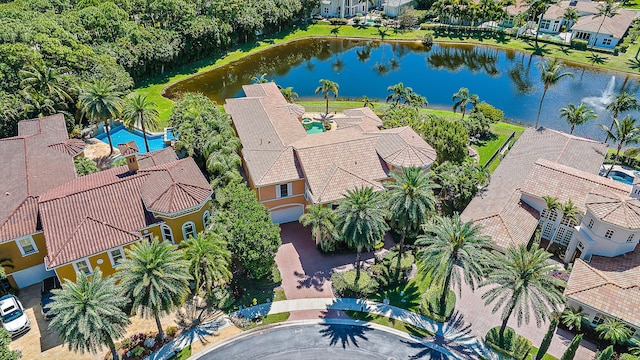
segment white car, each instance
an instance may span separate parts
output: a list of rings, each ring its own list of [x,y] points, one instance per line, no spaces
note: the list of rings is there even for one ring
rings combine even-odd
[[[13,295],[6,295],[0,298],[0,315],[3,327],[13,338],[29,330],[30,330],[30,322],[26,314],[24,313],[24,309],[21,303],[17,297]]]

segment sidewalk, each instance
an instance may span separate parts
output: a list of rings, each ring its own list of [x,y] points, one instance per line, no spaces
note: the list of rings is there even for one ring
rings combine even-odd
[[[226,316],[188,330],[184,332],[179,336],[165,345],[155,352],[149,355],[148,360],[164,360],[168,359],[176,353],[180,351],[184,348],[208,336],[213,335],[220,330],[232,325],[228,318]]]
[[[462,358],[481,358],[496,359],[500,358],[481,341],[470,334],[470,329],[466,326],[458,327],[436,322],[421,315],[396,307],[375,302],[350,298],[335,299],[331,298],[304,299],[286,300],[263,304],[239,310],[237,313],[247,318],[255,318],[277,313],[307,310],[348,310],[359,311],[388,317],[426,330],[436,335],[432,342],[437,346],[444,348],[457,354]],[[460,324],[454,320],[453,325]]]

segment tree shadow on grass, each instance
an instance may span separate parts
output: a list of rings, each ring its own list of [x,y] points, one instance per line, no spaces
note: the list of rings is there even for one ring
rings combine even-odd
[[[597,53],[593,53],[591,54],[586,56],[590,63],[595,65],[596,64],[601,65],[605,63],[608,59],[608,57],[603,56]]]
[[[638,59],[629,59],[627,62],[627,63],[631,69],[638,70],[640,71],[640,60]]]
[[[323,324],[324,328],[320,332],[323,337],[329,338],[331,347],[336,346],[339,342],[343,349],[352,345],[359,348],[358,342],[362,340],[367,342],[368,338],[365,334],[373,329],[368,326],[345,325],[339,324]]]
[[[489,133],[472,142],[472,145],[475,145],[479,147],[483,147],[484,146],[489,142],[497,140],[499,137],[498,135],[492,132],[489,132]]]
[[[542,45],[534,43],[534,44],[524,49],[533,52],[533,54],[538,55],[544,56],[550,54],[551,50],[547,48],[549,44],[544,44]]]
[[[418,288],[414,282],[411,282],[407,284],[401,284],[390,287],[391,288],[382,289],[376,294],[375,299],[377,301],[383,303],[385,299],[389,299],[389,305],[395,306],[400,308],[409,309],[416,309],[420,306],[421,295]],[[393,272],[386,276],[394,276]]]

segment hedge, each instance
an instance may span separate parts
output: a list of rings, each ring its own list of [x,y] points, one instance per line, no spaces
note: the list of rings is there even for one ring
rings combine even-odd
[[[355,282],[356,270],[350,270],[342,273],[334,273],[331,277],[332,284],[334,293],[338,296],[345,297],[366,297],[376,292],[378,288],[378,283],[364,270],[360,270],[360,277],[357,284]]]
[[[506,327],[504,335],[504,342],[500,343],[500,334],[499,336],[500,327],[498,326],[489,330],[485,337],[485,341],[488,345],[496,350],[519,360],[525,359],[531,350],[532,344],[530,340],[516,333],[514,329],[510,327]]]
[[[421,302],[421,312],[426,316],[438,322],[446,322],[452,315],[455,308],[456,299],[455,294],[452,290],[448,289],[444,309],[439,301],[442,294],[442,290],[441,287],[433,286],[423,296]]]

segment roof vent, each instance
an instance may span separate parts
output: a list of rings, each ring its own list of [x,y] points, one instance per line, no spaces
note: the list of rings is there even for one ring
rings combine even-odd
[[[570,1],[569,7],[570,6],[576,6],[577,4],[577,0],[574,0]]]

